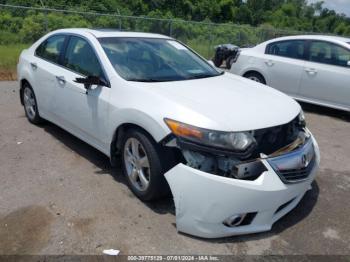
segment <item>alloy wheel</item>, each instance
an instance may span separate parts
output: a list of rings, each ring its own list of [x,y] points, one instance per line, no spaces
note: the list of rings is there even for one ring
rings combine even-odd
[[[127,174],[128,177],[131,183],[137,190],[141,191],[145,191],[148,189],[150,181],[150,166],[148,157],[146,152],[144,148],[140,142],[135,138],[129,138],[126,142],[124,148],[124,162]]]
[[[29,119],[33,120],[35,118],[37,110],[36,102],[35,100],[33,91],[28,87],[25,87],[23,93],[23,101],[25,109],[25,110]]]
[[[256,82],[261,83],[261,81],[258,77],[254,76],[249,76],[248,79],[249,79]]]

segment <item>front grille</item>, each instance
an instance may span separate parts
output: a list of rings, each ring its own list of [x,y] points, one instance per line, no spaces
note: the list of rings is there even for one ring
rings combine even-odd
[[[316,158],[315,151],[312,139],[310,138],[306,140],[304,145],[297,149],[286,154],[275,157],[268,159],[271,166],[279,176],[284,183],[292,183],[301,182],[308,178],[311,172],[314,167],[316,162]]]

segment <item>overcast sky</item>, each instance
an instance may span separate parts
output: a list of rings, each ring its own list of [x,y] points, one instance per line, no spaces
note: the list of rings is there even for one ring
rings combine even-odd
[[[350,0],[324,0],[325,3],[324,6],[330,9],[332,9],[339,13],[343,13],[350,17]],[[319,0],[309,0],[310,3],[316,2]]]

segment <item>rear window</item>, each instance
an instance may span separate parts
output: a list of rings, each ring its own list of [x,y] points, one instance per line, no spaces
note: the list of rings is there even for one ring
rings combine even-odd
[[[55,35],[51,37],[50,37],[46,40],[36,49],[35,53],[37,56],[42,58],[51,62],[58,63],[59,61],[60,54],[62,53],[63,49],[63,45],[65,40],[65,36],[63,35]]]

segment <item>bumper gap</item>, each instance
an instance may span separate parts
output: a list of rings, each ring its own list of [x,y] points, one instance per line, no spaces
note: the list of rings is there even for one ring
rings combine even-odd
[[[284,209],[296,199],[297,198],[294,198],[292,199],[287,202],[283,204],[276,210],[274,214],[276,214],[283,210]]]

